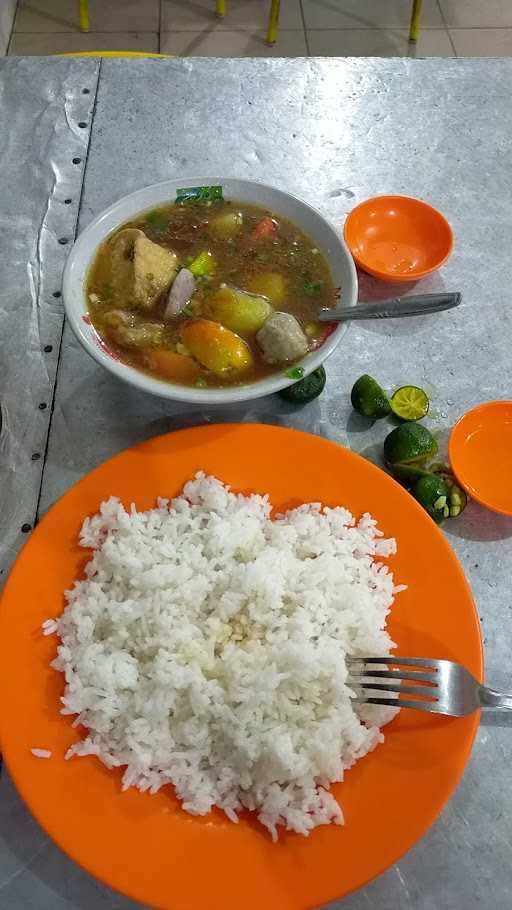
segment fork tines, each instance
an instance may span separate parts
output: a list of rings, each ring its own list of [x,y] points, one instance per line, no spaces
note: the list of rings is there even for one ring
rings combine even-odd
[[[394,656],[392,657],[351,657],[347,658],[350,679],[356,688],[364,691],[355,699],[360,702],[395,707],[413,707],[432,711],[438,700],[438,674],[437,661],[423,658],[402,658]],[[389,665],[390,669],[372,668],[376,666]],[[420,700],[411,700],[409,696],[420,696]],[[370,692],[383,692],[372,696]],[[408,669],[400,669],[401,666]]]

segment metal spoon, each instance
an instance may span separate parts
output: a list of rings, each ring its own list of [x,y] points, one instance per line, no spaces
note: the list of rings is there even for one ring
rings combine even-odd
[[[320,313],[318,319],[323,322],[332,322],[369,319],[394,318],[431,314],[458,306],[461,302],[463,295],[459,292],[454,293],[430,294],[396,298],[375,302],[359,303],[354,307],[341,306],[330,309],[323,309]]]

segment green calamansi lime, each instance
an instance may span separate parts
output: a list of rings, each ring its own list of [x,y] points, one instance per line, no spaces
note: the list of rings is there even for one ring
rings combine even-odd
[[[441,477],[449,487],[449,497],[450,517],[458,517],[465,508],[468,502],[468,497],[465,491],[457,485],[450,466],[446,463],[440,462],[436,462],[429,465],[429,471]]]
[[[453,476],[451,468],[449,464],[445,462],[432,462],[429,467],[429,471],[432,473],[444,475],[449,476]]]
[[[411,422],[402,424],[390,432],[384,442],[384,457],[388,465],[405,464],[420,464],[437,453],[438,449],[437,442],[427,428],[418,423]]]
[[[351,402],[354,409],[360,414],[368,418],[377,419],[385,416],[391,412],[390,404],[387,395],[375,379],[364,373],[355,383],[351,391]]]
[[[468,498],[466,493],[453,482],[450,487],[449,499],[450,517],[458,517],[465,508],[468,502]]]
[[[406,421],[416,421],[425,417],[429,410],[429,399],[427,395],[421,388],[414,386],[403,386],[395,391],[390,400],[391,409],[396,416]]]
[[[325,367],[321,366],[315,370],[303,379],[279,391],[278,394],[286,401],[296,404],[304,404],[313,400],[321,394],[325,385],[326,379]]]
[[[431,472],[418,464],[407,464],[399,463],[391,466],[391,471],[394,477],[400,482],[407,487],[412,487],[419,478],[427,475]]]
[[[436,523],[441,524],[444,520],[450,516],[450,506],[449,502],[450,490],[448,484],[438,475],[430,474],[418,479],[414,487],[414,496],[432,517]]]

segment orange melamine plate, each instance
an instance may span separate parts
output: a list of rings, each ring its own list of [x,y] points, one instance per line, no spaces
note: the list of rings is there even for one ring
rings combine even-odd
[[[512,515],[512,487],[510,481],[512,465],[512,400],[498,400],[479,405],[463,415],[452,430],[449,443],[449,458],[455,474],[460,483],[475,500],[493,511],[507,515]]]
[[[0,635],[4,645],[0,667],[0,733],[5,759],[18,789],[36,818],[63,850],[95,876],[136,900],[167,910],[305,910],[349,893],[387,868],[420,838],[449,798],[465,767],[478,723],[478,714],[459,720],[404,710],[386,731],[386,741],[347,773],[345,782],[332,788],[344,811],[346,826],[317,828],[308,838],[284,832],[276,845],[249,812],[236,826],[217,810],[202,818],[185,814],[168,787],[153,796],[119,789],[121,773],[108,771],[93,756],[64,762],[65,749],[80,735],[58,711],[63,677],[48,667],[57,647],[55,637],[42,637],[40,624],[63,609],[63,592],[82,571],[87,554],[77,546],[77,532],[84,516],[95,511],[101,500],[115,493],[127,507],[133,500],[140,510],[152,506],[157,495],[173,496],[199,468],[218,477],[238,490],[267,492],[278,509],[311,500],[347,505],[357,516],[368,509],[386,534],[397,537],[398,555],[388,560],[397,581],[409,587],[397,598],[389,624],[400,654],[458,659],[481,680],[482,660],[480,632],[471,594],[459,564],[442,533],[409,494],[383,472],[346,449],[315,436],[273,426],[232,424],[196,428],[162,436],[123,452],[86,476],[49,511],[29,538],[10,575],[0,608]],[[31,747],[51,749],[49,761],[31,756]]]

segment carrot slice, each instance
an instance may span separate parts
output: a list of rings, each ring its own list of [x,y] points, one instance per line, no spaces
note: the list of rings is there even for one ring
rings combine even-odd
[[[270,216],[266,216],[258,222],[251,234],[251,240],[256,241],[269,238],[275,233],[276,227],[276,222]]]
[[[169,380],[187,384],[192,383],[197,379],[200,373],[200,367],[191,357],[174,352],[166,349],[153,348],[146,351],[146,356],[149,368],[161,377]]]
[[[233,371],[241,371],[251,367],[253,360],[252,355],[248,346],[242,338],[219,323],[204,319],[196,319],[185,324],[181,331],[183,341],[187,348],[198,361],[208,369],[218,375]]]

